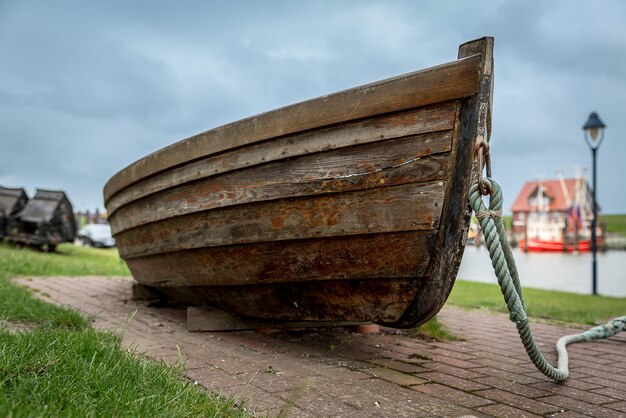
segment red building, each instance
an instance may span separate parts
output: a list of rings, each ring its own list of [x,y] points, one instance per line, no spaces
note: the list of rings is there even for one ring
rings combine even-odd
[[[592,194],[588,184],[584,178],[569,178],[526,182],[511,207],[512,215],[512,233],[517,241],[526,238],[549,242],[564,242],[576,240],[588,239],[592,216]]]

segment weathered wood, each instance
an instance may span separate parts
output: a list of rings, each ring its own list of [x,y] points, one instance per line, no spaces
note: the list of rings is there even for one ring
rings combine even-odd
[[[217,128],[167,147],[122,170],[105,186],[105,199],[121,255],[138,281],[156,287],[172,298],[189,304],[210,305],[240,315],[283,320],[314,321],[372,321],[400,327],[416,326],[432,317],[447,299],[461,259],[469,218],[467,192],[477,168],[474,159],[476,141],[487,139],[490,133],[493,40],[487,38],[461,46],[457,62],[308,101]]]
[[[134,282],[132,285],[132,299],[137,301],[160,300],[165,298],[165,295],[161,292],[155,287],[140,283]]]
[[[237,171],[164,191],[126,205],[110,217],[114,225],[113,234],[144,224],[168,218],[211,209],[283,198],[299,197],[358,190],[409,183],[419,180],[423,182],[446,178],[448,167],[448,153],[451,141],[451,131],[417,137],[409,137],[309,155]]]
[[[271,138],[348,121],[404,110],[471,96],[477,92],[480,75],[481,56],[477,55],[409,74],[347,90],[293,105],[265,113],[211,130],[177,143],[154,153],[134,163],[114,176],[106,185],[104,191],[106,201],[115,193],[133,183],[169,168],[189,162],[218,152]]]
[[[429,264],[435,237],[434,231],[430,234],[419,231],[406,232],[271,242],[252,244],[202,248],[128,259],[127,264],[134,277],[147,285],[172,287],[183,286],[211,286],[261,284],[281,282],[295,282],[304,280],[359,279],[384,277],[399,278],[424,277]]]
[[[424,278],[400,279],[383,278],[359,280],[333,280],[325,281],[322,286],[319,281],[308,281],[273,283],[265,285],[162,287],[162,291],[174,299],[184,301],[192,305],[210,305],[238,315],[281,320],[306,321],[344,321],[390,323],[398,319],[415,296],[415,282],[422,282]]]
[[[481,74],[480,89],[477,95],[463,102],[456,125],[451,160],[456,161],[450,174],[450,180],[447,184],[446,201],[442,213],[441,224],[431,266],[428,273],[430,279],[421,284],[416,298],[401,319],[392,324],[399,327],[409,327],[423,323],[435,315],[444,304],[454,284],[463,253],[471,215],[471,210],[468,199],[470,185],[476,180],[478,170],[482,170],[482,167],[478,167],[475,159],[476,141],[483,139],[488,141],[491,123],[491,106],[493,86],[493,38],[486,37],[460,46],[459,57],[477,54],[481,57]]]
[[[111,197],[106,203],[109,213],[112,217],[120,207],[134,200],[189,182],[269,162],[337,149],[413,135],[452,130],[458,105],[455,101],[446,103],[395,114],[379,116],[374,118],[347,123],[326,128],[282,137],[261,143],[251,145],[204,158],[194,162],[180,166],[133,184]],[[419,137],[425,146],[429,143],[430,137]]]
[[[57,245],[64,242],[73,242],[76,237],[76,223],[72,206],[64,191],[37,189],[34,197],[27,202],[22,210],[10,218],[7,226],[8,238],[12,242],[30,245],[40,248],[45,247],[50,251],[55,251]]]
[[[318,322],[320,321],[286,321],[264,320],[248,317],[236,316],[217,308],[191,306],[187,308],[187,331],[196,332],[201,331],[208,332],[244,330],[267,329],[281,329],[333,327],[343,327],[364,324],[364,322],[334,321]]]
[[[296,239],[416,230],[430,230],[438,228],[445,187],[443,180],[429,183],[413,183],[404,185],[298,199],[286,199],[259,203],[254,205],[241,205],[176,217],[131,229],[118,234],[118,247],[122,257],[128,258],[201,247]]]

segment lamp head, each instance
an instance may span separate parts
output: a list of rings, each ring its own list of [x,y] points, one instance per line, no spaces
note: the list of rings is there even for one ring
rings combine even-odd
[[[596,112],[592,112],[589,117],[587,121],[583,127],[583,130],[588,134],[591,139],[595,142],[602,131],[606,126],[601,120]]]

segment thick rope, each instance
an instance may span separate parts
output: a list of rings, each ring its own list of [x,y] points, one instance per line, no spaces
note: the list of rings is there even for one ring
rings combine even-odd
[[[518,273],[502,219],[502,194],[500,186],[493,180],[487,178],[482,181],[490,192],[490,208],[486,209],[478,184],[474,184],[470,189],[469,197],[470,203],[481,225],[489,253],[501,290],[510,313],[509,317],[516,325],[520,337],[528,355],[539,371],[550,378],[559,381],[564,381],[569,376],[567,345],[572,343],[606,338],[626,329],[626,316],[616,318],[604,325],[596,326],[583,333],[566,336],[559,339],[556,345],[558,357],[558,367],[556,368],[549,364],[543,356],[532,335],[525,310]]]

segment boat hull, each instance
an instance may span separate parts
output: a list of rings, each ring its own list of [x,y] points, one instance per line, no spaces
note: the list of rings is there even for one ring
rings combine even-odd
[[[525,251],[538,252],[587,252],[591,251],[591,240],[580,240],[577,244],[571,243],[566,243],[562,241],[551,241],[536,239],[528,239],[528,243],[523,237],[519,242],[519,247]],[[600,241],[597,245],[601,245]]]
[[[105,202],[118,248],[137,281],[187,304],[215,306],[242,315],[271,319],[321,321],[369,321],[402,327],[414,326],[432,317],[442,306],[452,286],[462,253],[469,220],[467,193],[476,165],[473,158],[477,138],[487,138],[491,91],[492,39],[486,38],[461,46],[460,61],[304,102],[209,131],[176,144],[136,162],[113,177],[105,188]]]

